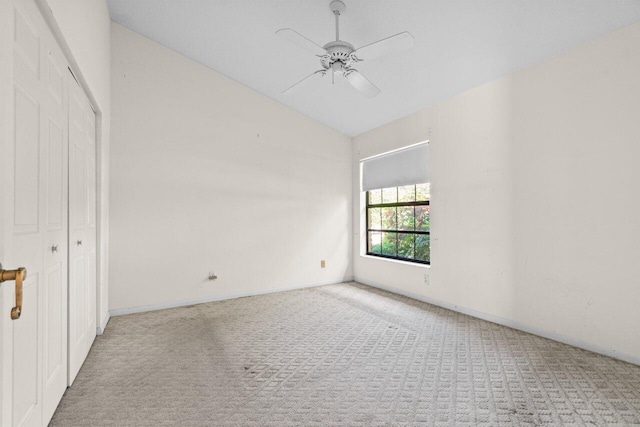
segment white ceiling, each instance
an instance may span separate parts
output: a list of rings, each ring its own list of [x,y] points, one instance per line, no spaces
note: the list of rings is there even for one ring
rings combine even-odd
[[[327,77],[285,95],[280,92],[320,67],[318,58],[274,34],[280,28],[293,28],[321,46],[334,39],[334,19],[329,9],[329,0],[108,0],[111,16],[113,20],[347,135],[354,136],[546,58],[574,46],[640,20],[640,0],[344,0],[348,9],[341,18],[341,38],[357,47],[406,30],[415,37],[415,48],[357,65],[358,70],[383,91],[372,100],[362,96],[341,79],[333,86]]]

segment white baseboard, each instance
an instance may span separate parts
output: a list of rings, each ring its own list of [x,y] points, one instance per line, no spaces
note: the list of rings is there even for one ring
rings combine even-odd
[[[640,365],[640,356],[632,355],[608,348],[589,343],[560,334],[541,329],[536,327],[518,322],[508,318],[504,318],[481,312],[468,308],[459,306],[451,303],[434,299],[397,288],[358,277],[354,277],[354,281],[360,283],[414,299],[457,312],[491,322],[563,343],[586,350],[604,355],[627,362]]]
[[[108,322],[109,322],[111,315],[110,311],[107,311],[107,312],[104,317],[100,324],[97,328],[97,335],[101,335],[103,334]]]
[[[243,297],[260,295],[307,288],[352,281],[354,277],[343,277],[343,278],[321,282],[308,283],[284,287],[275,288],[243,292],[192,299],[173,301],[161,303],[146,305],[113,309],[109,311],[110,316],[117,316],[158,310],[211,302],[238,298]]]

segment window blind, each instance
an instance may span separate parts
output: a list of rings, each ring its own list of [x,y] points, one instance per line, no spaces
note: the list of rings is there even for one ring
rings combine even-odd
[[[376,189],[416,184],[429,182],[429,175],[428,160],[429,154],[427,141],[404,148],[365,159],[361,160],[362,168],[361,192]]]

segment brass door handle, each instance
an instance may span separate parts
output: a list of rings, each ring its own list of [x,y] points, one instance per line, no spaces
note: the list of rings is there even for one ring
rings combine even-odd
[[[5,270],[0,267],[0,282],[15,280],[15,293],[16,305],[12,308],[11,313],[11,319],[16,320],[20,318],[22,309],[22,288],[23,282],[26,278],[26,269],[22,267],[15,270]]]

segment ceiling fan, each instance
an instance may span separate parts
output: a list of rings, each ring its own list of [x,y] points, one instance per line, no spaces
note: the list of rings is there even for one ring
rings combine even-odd
[[[321,47],[301,34],[290,28],[279,29],[276,34],[296,44],[319,57],[322,68],[306,77],[283,91],[285,94],[308,79],[323,77],[330,72],[333,84],[336,75],[342,76],[356,89],[365,96],[370,98],[379,94],[380,90],[352,66],[358,62],[374,59],[390,53],[410,48],[415,43],[412,35],[406,31],[356,49],[349,43],[339,39],[339,17],[347,8],[341,0],[333,0],[330,4],[330,9],[335,16],[336,40],[328,43]]]

